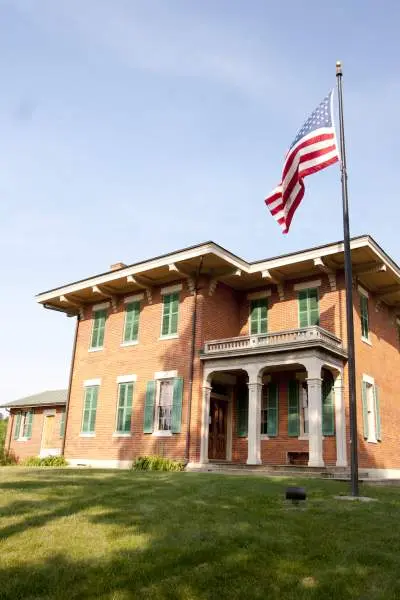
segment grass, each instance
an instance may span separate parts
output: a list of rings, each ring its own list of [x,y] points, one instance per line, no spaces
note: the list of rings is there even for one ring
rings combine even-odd
[[[107,471],[51,470],[5,467],[0,470],[0,600],[149,599],[193,600],[230,599],[325,599],[392,600],[400,598],[400,505],[399,488],[363,487],[363,493],[378,498],[380,502],[366,503],[338,501],[332,496],[349,491],[346,483],[301,479],[310,496],[305,508],[294,508],[283,500],[284,488],[295,481],[248,476],[183,473],[144,473]]]

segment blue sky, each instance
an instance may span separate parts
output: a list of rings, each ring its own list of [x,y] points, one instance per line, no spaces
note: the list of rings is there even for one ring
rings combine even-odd
[[[400,255],[397,227],[400,217],[397,184],[400,88],[398,40],[400,6],[394,1],[339,0],[335,3],[252,0],[167,0],[0,0],[0,244],[3,288],[0,300],[2,323],[0,402],[67,384],[74,321],[35,305],[35,293],[106,270],[110,264],[119,260],[129,263],[211,239],[251,261],[340,239],[342,235],[340,179],[337,165],[307,179],[306,196],[294,219],[290,234],[284,237],[264,206],[263,199],[278,182],[285,151],[308,115],[335,84],[335,62],[339,57],[344,63],[345,110],[352,234],[371,233],[398,262]]]

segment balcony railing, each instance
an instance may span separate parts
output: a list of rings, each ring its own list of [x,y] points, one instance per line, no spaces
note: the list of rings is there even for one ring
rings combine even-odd
[[[254,351],[273,351],[291,349],[312,346],[322,346],[342,354],[346,354],[341,339],[317,325],[305,328],[256,335],[242,336],[232,338],[215,340],[206,342],[202,353],[203,357],[209,357],[210,355],[229,354],[239,354]]]

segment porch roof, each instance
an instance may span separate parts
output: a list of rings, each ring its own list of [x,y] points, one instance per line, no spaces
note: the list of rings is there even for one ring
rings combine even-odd
[[[45,406],[66,405],[68,389],[61,389],[59,390],[49,390],[33,395],[8,402],[1,405],[4,408],[35,407],[41,406]]]
[[[248,262],[210,240],[205,243],[180,250],[127,266],[120,263],[115,268],[103,273],[43,292],[36,296],[36,300],[45,307],[61,311],[71,315],[78,314],[81,308],[107,298],[117,297],[123,294],[139,292],[153,287],[172,283],[193,277],[201,266],[201,274],[220,281],[237,290],[249,290],[321,273],[329,273],[344,270],[344,257],[343,242],[338,242],[255,262]],[[369,235],[365,235],[351,239],[352,260],[354,272],[361,284],[377,293],[380,299],[388,305],[400,307],[400,268]]]

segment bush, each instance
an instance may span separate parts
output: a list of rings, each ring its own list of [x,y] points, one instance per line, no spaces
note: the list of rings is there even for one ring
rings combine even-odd
[[[67,466],[67,462],[63,456],[50,456],[39,458],[41,457],[32,456],[23,461],[22,465],[32,467],[62,467]]]
[[[0,466],[3,466],[16,464],[16,459],[13,453],[9,453],[5,448],[5,439],[7,430],[8,418],[0,421]]]
[[[169,472],[183,471],[185,467],[184,462],[180,461],[176,461],[166,458],[159,456],[145,456],[141,457],[138,457],[132,466],[132,469],[138,471],[171,471]]]

